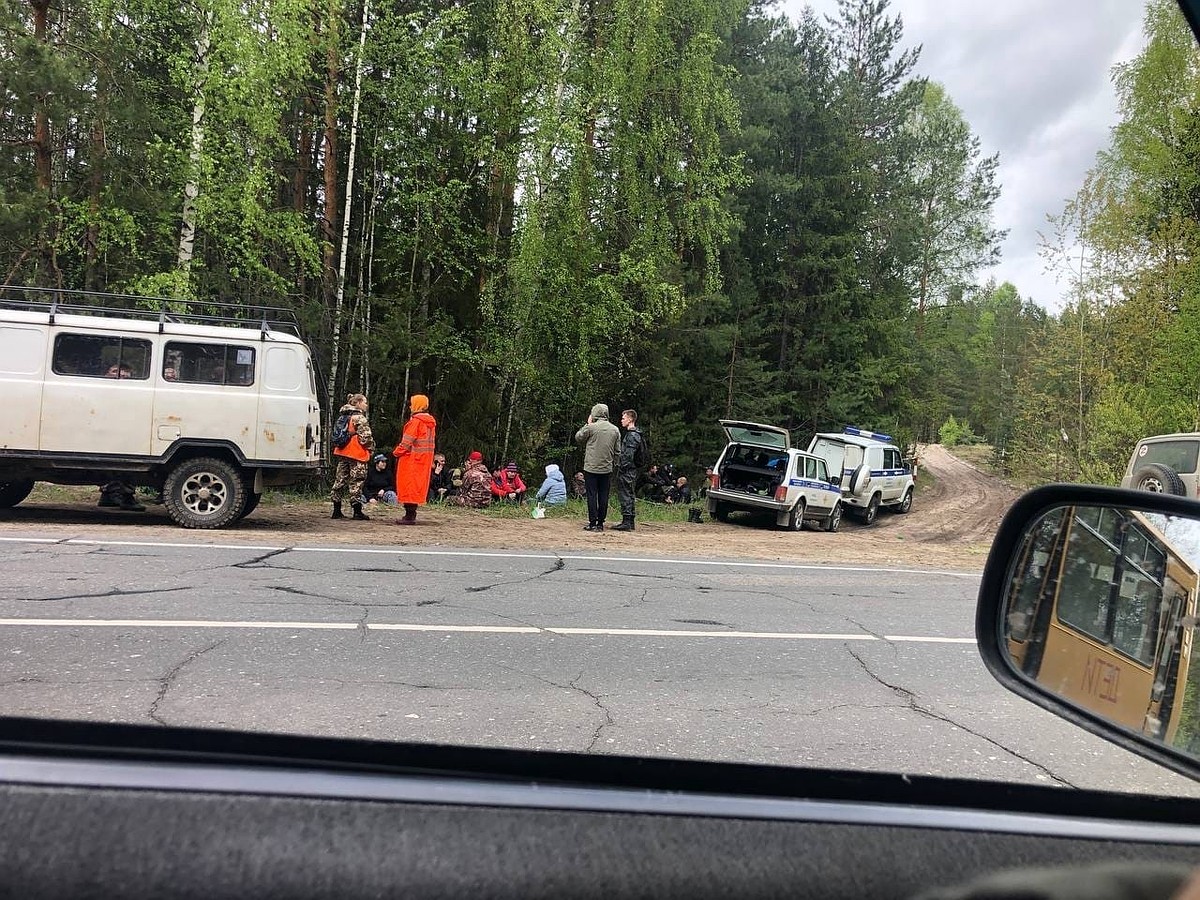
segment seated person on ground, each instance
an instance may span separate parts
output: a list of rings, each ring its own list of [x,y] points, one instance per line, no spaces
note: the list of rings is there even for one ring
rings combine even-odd
[[[684,476],[680,476],[672,487],[668,490],[665,502],[669,504],[690,504],[692,500],[691,490],[688,484],[688,479]]]
[[[393,505],[397,503],[397,496],[395,488],[395,474],[390,465],[388,456],[384,454],[376,454],[368,468],[367,475],[362,488],[363,500],[369,503],[383,503]]]
[[[461,506],[479,509],[487,507],[492,497],[491,485],[492,479],[479,451],[472,451],[463,467],[461,490],[449,502]]]
[[[567,489],[564,477],[558,465],[549,463],[545,468],[546,477],[536,494],[536,499],[547,505],[561,505],[566,503],[567,497]]]
[[[446,460],[443,454],[437,453],[434,457],[429,486],[428,502],[440,502],[448,495],[452,486],[452,473],[446,466]]]
[[[520,475],[516,463],[510,461],[504,470],[499,470],[499,484],[500,492],[499,499],[510,502],[523,503],[527,492],[527,488]]]

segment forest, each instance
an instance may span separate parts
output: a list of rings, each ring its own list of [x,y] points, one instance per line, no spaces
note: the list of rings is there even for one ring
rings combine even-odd
[[[727,416],[789,426],[796,440],[847,424],[888,431],[904,442],[947,434],[992,444],[997,466],[1024,480],[1114,481],[1138,436],[1200,427],[1200,53],[1173,2],[1149,0],[1144,51],[1112,72],[1121,112],[1108,144],[1063,210],[1049,210],[1042,252],[1064,287],[1061,308],[1050,311],[1021,297],[1020,286],[984,280],[1005,235],[992,216],[1001,188],[997,166],[942,85],[916,74],[919,54],[887,0],[840,0],[836,16],[789,19],[757,0],[81,0],[0,0],[0,283],[119,292],[141,297],[285,307],[300,319],[332,402],[360,389],[371,397],[373,426],[384,443],[397,437],[412,392],[430,395],[440,449],[454,460],[477,448],[493,459],[573,464],[572,437],[594,402],[637,409],[655,458],[689,468],[709,463],[724,441],[716,420]]]

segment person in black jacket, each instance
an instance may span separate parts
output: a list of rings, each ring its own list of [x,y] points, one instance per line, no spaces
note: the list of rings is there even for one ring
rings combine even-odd
[[[373,504],[382,503],[393,505],[397,504],[397,495],[395,489],[395,475],[390,466],[388,456],[384,454],[376,454],[369,467],[362,491],[364,502]]]
[[[452,494],[454,487],[452,479],[452,472],[447,468],[445,456],[439,453],[434,456],[429,488],[428,499],[430,503],[443,501],[446,497]]]
[[[645,444],[643,436],[636,426],[637,414],[634,409],[625,409],[621,415],[622,439],[617,466],[617,488],[622,517],[621,523],[613,527],[613,531],[632,531],[635,527],[635,491],[640,467],[645,460]]]

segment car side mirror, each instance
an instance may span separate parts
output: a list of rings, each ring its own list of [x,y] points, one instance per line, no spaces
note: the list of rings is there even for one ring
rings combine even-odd
[[[1002,521],[984,570],[977,607],[976,633],[983,660],[993,676],[1008,689],[1110,741],[1190,777],[1200,778],[1200,658],[1195,658],[1195,634],[1200,596],[1200,503],[1162,494],[1078,485],[1053,485],[1035,489],[1018,499]]]
[[[834,476],[829,479],[830,484],[840,487],[841,485],[841,476]]]

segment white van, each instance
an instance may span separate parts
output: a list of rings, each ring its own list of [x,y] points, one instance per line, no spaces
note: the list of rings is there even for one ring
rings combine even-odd
[[[311,354],[293,326],[266,318],[281,311],[208,304],[178,314],[188,304],[117,295],[7,287],[0,292],[0,394],[6,414],[0,418],[0,508],[11,508],[27,496],[36,481],[93,486],[112,481],[159,488],[171,519],[186,528],[220,528],[241,518],[254,509],[265,486],[289,483],[320,470],[323,458],[317,385]]]

